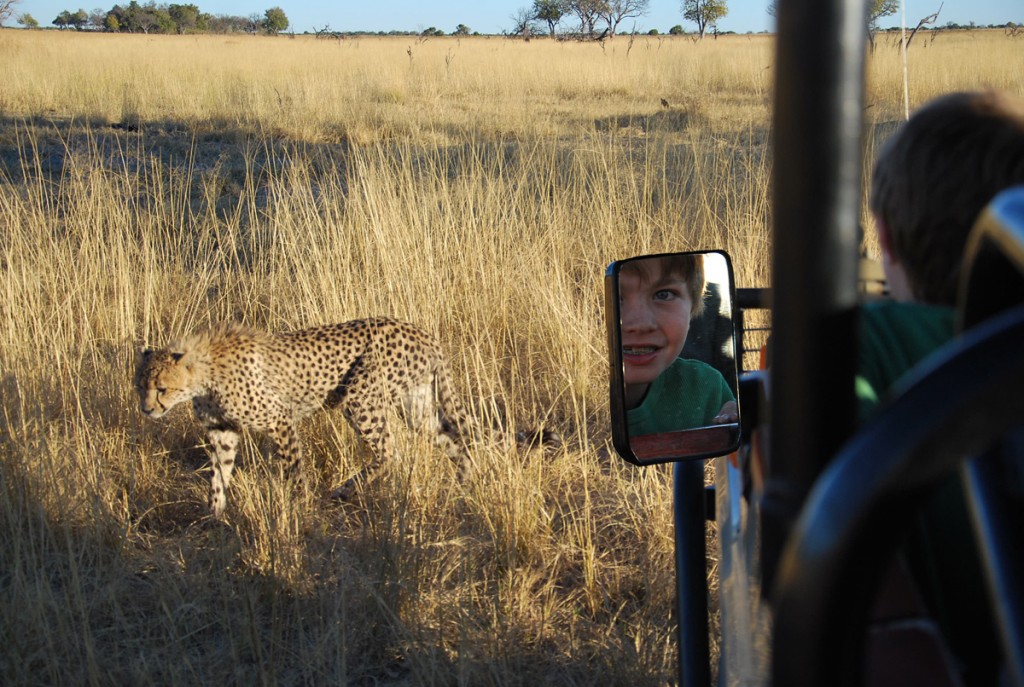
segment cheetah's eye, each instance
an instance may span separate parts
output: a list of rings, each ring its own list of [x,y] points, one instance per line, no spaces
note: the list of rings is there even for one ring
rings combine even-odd
[[[161,394],[165,394],[167,392],[167,388],[165,387],[157,387],[156,389],[157,393]]]

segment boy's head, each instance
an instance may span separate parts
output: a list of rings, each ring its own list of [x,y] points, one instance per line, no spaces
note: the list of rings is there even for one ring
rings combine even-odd
[[[623,362],[628,397],[631,389],[642,397],[648,385],[670,366],[681,353],[689,328],[690,320],[702,313],[705,284],[703,255],[672,255],[631,261],[622,266],[619,275],[619,288]]]
[[[1024,184],[1024,104],[994,92],[968,92],[942,96],[921,107],[883,147],[874,165],[869,206],[876,222],[887,267],[899,268],[896,280],[888,268],[895,297],[952,306],[955,302],[961,261],[968,234],[979,214],[997,193],[1013,185]]]

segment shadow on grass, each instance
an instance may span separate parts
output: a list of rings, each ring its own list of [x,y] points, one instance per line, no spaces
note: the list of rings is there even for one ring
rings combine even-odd
[[[98,503],[87,520],[37,500],[38,487],[11,457],[10,445],[1,445],[0,486],[6,498],[0,506],[0,526],[6,534],[0,549],[0,585],[6,600],[0,613],[0,669],[6,685],[82,684],[377,685],[460,684],[489,685],[646,684],[616,661],[617,651],[565,652],[570,643],[532,635],[529,629],[517,626],[456,605],[445,607],[425,618],[417,608],[418,590],[405,568],[430,553],[385,541],[367,530],[344,537],[322,526],[306,531],[291,544],[257,536],[245,522],[201,520],[176,532],[126,532],[121,516]],[[267,556],[255,555],[260,547],[278,548]],[[502,602],[496,589],[491,600],[496,610]]]

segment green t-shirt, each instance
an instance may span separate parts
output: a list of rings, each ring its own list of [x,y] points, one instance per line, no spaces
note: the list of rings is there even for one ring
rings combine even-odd
[[[859,418],[862,422],[872,415],[888,392],[900,378],[931,353],[954,337],[954,310],[948,307],[915,303],[880,302],[867,305],[861,309],[859,362],[856,383]]]
[[[723,375],[710,365],[697,360],[677,358],[658,378],[653,381],[640,405],[627,411],[629,435],[638,436],[708,426],[726,402],[736,400]]]
[[[964,494],[958,475],[952,475],[934,494],[923,511],[918,513],[903,548],[913,575],[931,613],[938,622],[953,651],[966,666],[966,684],[992,684],[998,662],[998,653],[984,588],[983,575],[974,543]],[[882,302],[862,307],[858,373],[856,383],[860,422],[867,420],[902,377],[926,357],[953,339],[955,331],[954,310],[948,307],[911,303]]]

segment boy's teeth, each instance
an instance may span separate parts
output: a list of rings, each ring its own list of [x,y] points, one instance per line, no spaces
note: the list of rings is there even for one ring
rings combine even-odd
[[[644,347],[624,347],[624,351],[628,354],[637,355],[641,355],[653,352],[656,349],[652,346],[646,346]]]

